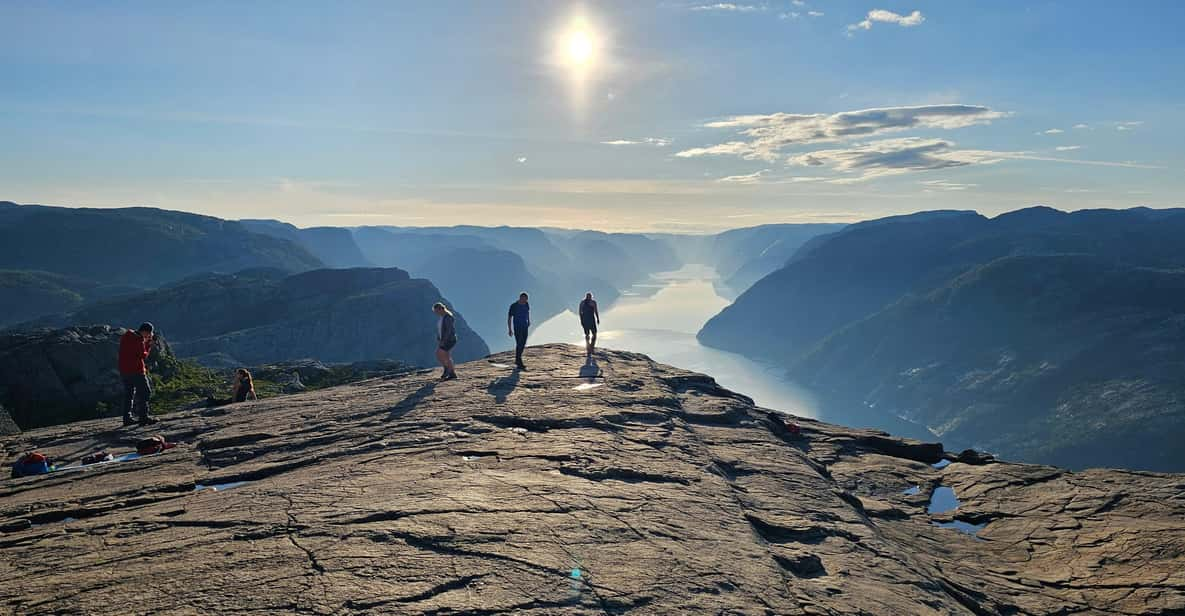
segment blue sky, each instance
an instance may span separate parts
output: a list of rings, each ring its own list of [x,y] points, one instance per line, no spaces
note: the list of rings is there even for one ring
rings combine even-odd
[[[521,224],[637,230],[701,231],[771,222],[848,221],[927,209],[958,208],[993,214],[1038,203],[1067,208],[1185,205],[1185,87],[1184,2],[1102,2],[690,1],[577,3],[551,2],[201,2],[9,2],[0,12],[0,200],[82,206],[154,205],[233,218],[268,217],[309,225],[408,224]],[[578,59],[571,50],[574,35],[590,42]]]

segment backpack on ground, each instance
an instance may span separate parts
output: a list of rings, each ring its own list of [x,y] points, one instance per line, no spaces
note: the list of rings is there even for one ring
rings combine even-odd
[[[34,451],[23,455],[12,465],[12,478],[46,474],[55,469],[48,457],[41,453]]]

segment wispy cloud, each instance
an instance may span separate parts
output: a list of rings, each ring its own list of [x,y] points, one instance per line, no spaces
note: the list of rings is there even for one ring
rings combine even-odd
[[[1090,127],[1088,124],[1084,123],[1078,123],[1073,126],[1074,129],[1089,129]]]
[[[516,162],[520,164],[523,164],[527,162],[527,158],[525,156],[521,156],[517,158],[516,157]]]
[[[852,183],[879,177],[910,172],[952,168],[978,164],[993,164],[1009,158],[1012,153],[981,150],[957,149],[954,143],[946,140],[907,137],[894,139],[887,139],[854,145],[847,148],[820,150],[790,157],[787,162],[791,165],[829,168],[837,172],[851,175],[830,179],[830,183]]]
[[[918,183],[926,187],[925,190],[962,191],[977,187],[980,185],[972,183],[961,183],[944,180],[925,180]]]
[[[782,113],[735,116],[704,124],[708,128],[735,128],[744,139],[733,140],[713,145],[682,150],[675,155],[684,158],[718,155],[730,155],[749,160],[777,160],[784,149],[799,145],[831,142],[877,135],[911,129],[953,129],[986,123],[1009,114],[981,106],[951,104],[904,107],[877,108],[829,114],[800,114]]]
[[[691,6],[689,10],[702,12],[706,11],[721,12],[754,12],[764,10],[761,6],[749,4],[722,3],[709,4]]]
[[[1064,133],[1065,131],[1061,129],[1057,128],[1052,128],[1043,131],[1039,131],[1034,134],[1041,135],[1054,135]]]
[[[1080,145],[1066,145],[1064,146],[1056,146],[1055,149],[1057,151],[1069,151],[1078,150],[1084,147]]]
[[[1124,122],[1120,122],[1116,123],[1116,130],[1125,131],[1132,130],[1144,124],[1144,121],[1128,121]]]
[[[605,145],[619,146],[642,145],[651,145],[657,147],[664,147],[671,144],[671,140],[667,138],[650,137],[646,137],[641,139],[620,139],[600,142]]]
[[[751,184],[759,182],[763,176],[769,173],[770,169],[763,169],[750,174],[729,176],[717,179],[716,181],[722,183]]]
[[[821,17],[825,15],[825,13],[821,11],[817,11],[813,10],[812,11],[808,11],[807,14],[812,17]]]
[[[865,19],[857,23],[848,25],[847,28],[849,35],[854,32],[860,30],[870,30],[875,22],[894,24],[904,27],[913,27],[919,25],[925,21],[925,18],[920,11],[916,10],[908,15],[902,15],[883,9],[874,9],[869,11]]]
[[[1142,163],[1135,161],[1105,161],[1081,159],[1069,159],[1036,155],[1026,152],[1011,153],[1008,157],[1014,159],[1053,162],[1075,164],[1092,166],[1143,169],[1164,169],[1163,166],[1154,165]]]

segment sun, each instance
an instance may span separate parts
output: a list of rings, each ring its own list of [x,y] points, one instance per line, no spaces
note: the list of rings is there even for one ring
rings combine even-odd
[[[559,31],[556,41],[556,57],[557,63],[568,71],[579,74],[595,70],[601,62],[603,43],[602,33],[586,18],[582,16],[577,16],[569,21],[564,28]]]
[[[564,45],[566,58],[570,65],[578,67],[588,66],[593,62],[596,50],[593,36],[587,29],[575,29],[566,33]]]
[[[567,93],[568,102],[574,118],[583,119],[592,101],[601,99],[596,94],[599,88],[619,70],[620,63],[614,57],[614,46],[610,29],[598,16],[582,11],[569,14],[566,19],[547,31],[547,47],[543,61]]]

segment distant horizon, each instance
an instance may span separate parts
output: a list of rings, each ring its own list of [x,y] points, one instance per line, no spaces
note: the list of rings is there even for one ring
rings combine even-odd
[[[415,229],[469,227],[494,228],[498,227],[536,229],[560,232],[588,232],[707,236],[729,231],[772,225],[839,224],[849,225],[888,218],[943,211],[975,213],[990,219],[1014,212],[1037,208],[1046,208],[1069,214],[1087,211],[1121,211],[1144,209],[1169,211],[1176,210],[1185,210],[1185,206],[1156,207],[1145,205],[1133,205],[1125,207],[1109,207],[1066,209],[1044,204],[1035,204],[989,213],[974,209],[954,208],[939,208],[896,213],[847,221],[812,220],[808,221],[778,220],[749,224],[742,223],[737,226],[729,226],[699,231],[681,230],[627,229],[611,229],[580,227],[565,227],[549,225],[513,224],[485,224],[461,222],[453,224],[382,224],[378,223],[349,225],[335,224],[323,224],[303,225],[277,217],[255,217],[227,218],[210,213],[148,205],[121,205],[113,206],[69,205],[33,202],[24,202],[3,198],[0,203],[10,203],[20,206],[33,206],[75,209],[117,210],[139,208],[179,212],[216,218],[229,221],[272,221],[291,225],[299,229],[320,228],[330,228],[353,229],[367,227],[411,228]]]

